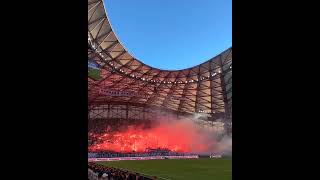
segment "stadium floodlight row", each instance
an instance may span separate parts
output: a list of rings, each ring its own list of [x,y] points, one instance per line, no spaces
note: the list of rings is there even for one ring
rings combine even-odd
[[[181,70],[163,70],[146,65],[131,55],[120,42],[112,28],[105,9],[103,0],[88,0],[88,59],[95,61],[101,69],[100,74],[100,79],[96,79],[88,77],[88,86],[89,102],[88,106],[89,112],[89,118],[93,118],[97,116],[127,118],[133,113],[129,111],[135,109],[139,109],[140,113],[145,113],[147,108],[152,107],[163,109],[181,114],[204,113],[211,117],[222,116],[226,119],[230,119],[232,110],[232,49],[231,47],[209,60],[203,63],[193,67]],[[126,95],[122,96],[118,95],[114,96],[105,93],[101,93],[101,90],[113,92],[130,92],[143,93],[145,96],[130,96]]]

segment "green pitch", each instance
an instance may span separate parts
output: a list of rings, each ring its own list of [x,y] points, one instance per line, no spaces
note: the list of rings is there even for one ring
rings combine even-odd
[[[195,159],[173,160],[156,160],[134,161],[125,161],[103,162],[99,162],[102,164],[107,166],[111,166],[125,169],[141,173],[147,175],[154,175],[158,177],[158,179],[175,180],[232,180],[232,161],[230,158],[212,159],[207,158],[205,159]]]

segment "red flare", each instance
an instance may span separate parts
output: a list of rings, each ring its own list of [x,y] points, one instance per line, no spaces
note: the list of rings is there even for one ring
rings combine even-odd
[[[167,149],[171,151],[178,152],[187,152],[204,151],[208,150],[209,146],[208,140],[195,129],[192,125],[184,123],[177,123],[175,124],[167,124],[161,125],[155,128],[144,130],[140,128],[129,128],[127,131],[110,134],[106,133],[102,134],[92,134],[90,135],[99,138],[99,142],[93,145],[89,146],[89,150],[92,151],[102,150],[120,152],[143,152],[149,148],[153,149],[160,148]]]

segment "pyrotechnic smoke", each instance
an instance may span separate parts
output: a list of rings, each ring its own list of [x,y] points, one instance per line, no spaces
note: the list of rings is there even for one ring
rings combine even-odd
[[[219,132],[216,129],[200,126],[195,122],[198,122],[201,115],[196,115],[191,119],[178,119],[171,117],[160,118],[155,121],[155,125],[149,129],[145,129],[141,126],[131,126],[120,132],[109,134],[103,134],[98,137],[102,141],[89,148],[93,150],[108,150],[120,152],[130,152],[134,151],[139,152],[143,151],[148,148],[166,148],[172,151],[181,152],[189,152],[205,154],[214,153],[226,154],[231,155],[232,151],[232,138]]]
[[[199,136],[203,136],[210,137],[210,140],[214,142],[215,143],[209,143],[210,145],[207,152],[199,152],[202,153],[215,153],[230,156],[232,156],[232,135],[228,134],[227,133],[225,129],[217,129],[213,127],[216,127],[212,125],[210,129],[210,123],[205,124],[207,125],[202,126],[202,131],[199,135]],[[200,119],[206,118],[208,116],[207,114],[203,114],[195,113],[192,119],[193,122],[198,122],[202,121],[203,122],[204,121]],[[224,119],[216,119],[216,122],[220,123],[221,126],[223,126]]]
[[[229,156],[232,156],[232,137],[227,135],[224,135],[221,140],[217,142],[216,148],[216,152]]]

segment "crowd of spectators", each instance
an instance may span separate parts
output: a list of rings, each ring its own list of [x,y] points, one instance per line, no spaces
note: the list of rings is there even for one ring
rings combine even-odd
[[[117,132],[125,130],[129,127],[135,127],[146,128],[150,128],[154,122],[153,122],[149,120],[145,120],[137,119],[133,121],[132,120],[124,119],[108,119],[108,120],[101,118],[103,119],[90,119],[89,123],[88,124],[88,133],[99,134],[108,133]]]
[[[147,177],[138,173],[132,172],[126,170],[118,169],[120,168],[109,167],[99,164],[93,162],[89,162],[88,165],[88,179],[91,180],[157,180],[157,178],[156,176],[152,177]]]
[[[100,151],[98,152],[89,152],[88,155],[89,158],[108,158],[127,157],[141,157],[160,156],[182,156],[197,155],[192,153],[187,153],[168,151],[160,151],[142,152],[134,152],[124,153],[105,151]]]

